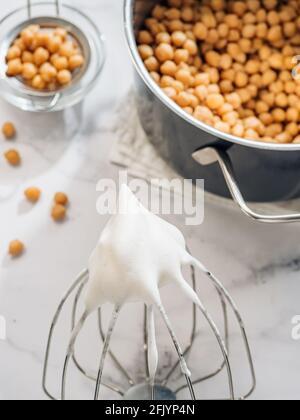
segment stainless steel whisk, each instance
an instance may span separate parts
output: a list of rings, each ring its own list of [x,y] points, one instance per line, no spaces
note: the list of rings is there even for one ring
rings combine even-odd
[[[144,317],[144,347],[146,374],[144,384],[137,384],[128,371],[110,349],[111,339],[122,307],[115,307],[110,322],[107,334],[105,334],[102,322],[101,307],[97,312],[99,335],[103,345],[101,360],[97,376],[88,373],[78,360],[75,351],[75,345],[79,334],[86,320],[85,313],[78,322],[77,318],[78,304],[89,277],[89,271],[84,269],[62,299],[54,316],[49,333],[44,364],[43,377],[43,388],[47,396],[53,400],[66,400],[66,381],[69,364],[71,360],[80,373],[96,383],[94,399],[98,400],[101,385],[102,386],[117,394],[126,400],[176,400],[178,394],[188,388],[192,400],[197,400],[194,386],[215,377],[226,368],[229,388],[229,400],[244,400],[250,397],[256,388],[256,379],[254,365],[248,340],[242,318],[238,309],[229,293],[214,275],[207,271],[207,276],[216,290],[221,305],[224,324],[224,336],[222,336],[212,317],[204,306],[199,307],[194,304],[192,308],[193,316],[190,341],[183,352],[169,319],[164,309],[160,306],[158,309],[166,325],[178,355],[178,361],[165,375],[163,380],[159,381],[151,380],[149,373],[149,365],[148,354],[150,337],[149,336],[149,308],[145,304]],[[186,366],[186,358],[194,347],[198,329],[198,308],[201,312],[215,336],[223,356],[223,363],[209,375],[193,380],[186,374],[185,369],[182,370],[185,377],[186,384],[173,390],[169,388],[170,381],[179,367]],[[63,308],[73,293],[75,293],[72,309],[72,335],[68,348],[61,380],[61,394],[59,399],[48,390],[47,381],[49,362],[53,336]],[[233,376],[229,355],[229,330],[228,307],[232,310],[240,329],[248,360],[251,379],[251,386],[245,395],[237,397],[235,391]],[[128,383],[128,390],[123,389],[103,379],[103,372],[107,355],[111,357],[112,361]],[[191,278],[193,289],[197,293],[196,276],[196,266],[192,265],[191,270]]]

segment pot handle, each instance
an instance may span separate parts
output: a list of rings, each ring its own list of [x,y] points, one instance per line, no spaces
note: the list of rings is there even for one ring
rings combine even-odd
[[[230,158],[227,152],[214,147],[208,147],[203,149],[198,150],[192,154],[194,160],[204,166],[210,165],[217,162],[219,163],[221,169],[233,199],[240,208],[243,213],[256,221],[263,223],[291,223],[300,222],[300,214],[272,215],[259,214],[254,211],[247,205],[239,188],[236,180],[232,163]]]

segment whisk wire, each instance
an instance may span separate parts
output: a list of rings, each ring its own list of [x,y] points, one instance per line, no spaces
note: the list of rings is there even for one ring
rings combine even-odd
[[[88,273],[88,269],[84,269],[78,276],[72,285],[65,294],[61,300],[53,318],[50,329],[47,342],[46,351],[44,362],[43,371],[42,387],[47,396],[52,400],[57,400],[48,390],[47,385],[47,378],[50,352],[55,328],[57,324],[61,313],[67,300],[76,289],[79,285],[83,284],[87,281]]]
[[[105,362],[110,346],[111,339],[118,319],[121,310],[121,306],[116,306],[113,312],[110,323],[107,335],[105,340],[101,358],[100,365],[98,372],[97,380],[96,384],[94,400],[97,401],[99,400],[99,396],[101,383],[102,379]]]

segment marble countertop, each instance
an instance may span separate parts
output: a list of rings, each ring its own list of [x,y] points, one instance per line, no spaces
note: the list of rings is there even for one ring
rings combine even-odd
[[[96,185],[100,178],[118,178],[118,169],[109,163],[109,153],[117,139],[112,124],[112,117],[117,105],[125,96],[131,84],[132,70],[122,31],[122,5],[120,0],[73,0],[72,4],[82,6],[95,20],[106,36],[108,59],[99,85],[83,104],[65,112],[51,115],[35,115],[23,113],[0,101],[0,123],[8,119],[15,122],[19,133],[15,144],[23,158],[23,165],[17,170],[7,166],[2,154],[9,146],[4,140],[0,140],[0,315],[7,320],[7,341],[0,341],[0,399],[45,400],[41,385],[42,369],[46,340],[52,314],[61,296],[78,272],[87,265],[87,260],[107,219],[97,214],[96,207],[97,194]],[[243,314],[253,351],[258,383],[253,399],[300,399],[300,341],[292,340],[292,318],[300,313],[300,225],[259,226],[232,209],[208,201],[205,206],[205,221],[199,228],[185,227],[180,217],[174,216],[169,219],[183,230],[194,253],[221,279],[231,292]],[[138,381],[143,376],[142,325],[133,323],[141,319],[142,308],[132,304],[123,314],[113,347]],[[194,378],[214,368],[218,362],[219,354],[202,321],[201,330],[189,362]],[[60,374],[70,328],[67,311],[57,331],[55,348],[50,366],[50,387],[58,395]],[[249,380],[245,358],[240,348],[236,325],[232,331],[232,359],[238,393],[246,391]],[[91,321],[79,344],[79,355],[90,368],[96,370],[100,348],[95,332],[95,324]],[[170,298],[168,294],[169,313],[181,339],[185,340],[190,321],[190,308],[176,296]],[[53,223],[49,215],[53,195],[58,190],[66,191],[71,199],[68,220],[62,225]],[[71,398],[91,398],[94,385],[72,371],[67,394]],[[200,398],[226,397],[225,374],[196,388]],[[160,376],[176,360],[163,326],[159,324],[160,360]],[[25,242],[27,250],[23,257],[13,261],[6,256],[8,243],[16,237]],[[38,185],[43,191],[41,202],[33,207],[24,202],[23,191],[28,185]],[[215,297],[201,278],[201,290],[212,310],[216,308]],[[109,363],[105,375],[126,389],[126,383]],[[13,6],[22,5],[23,1],[12,0],[9,5],[2,2],[0,12],[2,17]],[[102,398],[115,398],[114,394],[104,391]],[[183,383],[177,374],[171,386]]]

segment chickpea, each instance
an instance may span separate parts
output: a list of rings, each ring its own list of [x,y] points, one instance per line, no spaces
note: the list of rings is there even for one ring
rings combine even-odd
[[[262,84],[266,86],[270,85],[272,83],[277,79],[277,75],[274,71],[270,70],[268,70],[264,75],[263,73],[262,80]]]
[[[35,77],[38,72],[38,71],[37,67],[34,64],[30,63],[26,63],[23,65],[22,76],[25,80],[31,80]]]
[[[147,31],[143,30],[145,31],[140,31],[138,36],[138,40],[139,44],[144,44],[151,45],[154,41],[154,39],[152,35],[149,31]],[[61,40],[58,36],[57,38],[59,39],[59,44],[61,44]]]
[[[297,136],[299,132],[299,128],[297,123],[293,122],[290,122],[286,127],[286,132],[290,134],[290,141],[291,141],[293,137]]]
[[[175,101],[177,96],[177,92],[175,88],[171,87],[164,87],[163,90],[166,95],[171,99]]]
[[[185,92],[180,92],[178,95],[176,100],[179,106],[183,107],[187,107],[190,106],[191,102],[191,99],[189,94]]]
[[[143,44],[138,47],[138,48],[140,55],[143,60],[147,60],[146,59],[153,56],[154,54],[153,48],[148,45],[144,44]],[[62,58],[66,59],[66,57],[62,57],[58,56],[57,58]],[[56,65],[53,63],[52,63],[52,64]]]
[[[7,73],[6,71],[7,76],[12,77],[13,77],[17,76],[21,74],[23,70],[23,65],[20,59],[9,60],[7,67]]]
[[[24,194],[27,200],[33,203],[35,203],[39,201],[41,194],[41,190],[35,187],[28,187],[24,192]]]
[[[230,126],[229,124],[225,122],[219,121],[220,122],[216,122],[214,126],[216,129],[227,134],[230,134],[231,131]]]
[[[69,70],[73,71],[83,66],[84,64],[84,57],[80,54],[75,54],[69,58]]]
[[[40,29],[41,29],[39,25],[35,24],[31,24],[33,25],[30,25],[26,28],[27,30],[32,32],[35,36],[37,34]]]
[[[276,95],[275,100],[276,105],[281,108],[284,108],[288,106],[288,98],[286,94],[284,93],[278,93],[280,94]]]
[[[298,110],[294,108],[288,108],[286,112],[286,120],[290,122],[299,122],[300,113],[299,110]]]
[[[208,90],[208,94],[211,94],[220,93],[220,87],[216,84],[210,84],[207,89]]]
[[[35,34],[35,38],[34,40],[37,47],[45,47],[47,48],[51,37],[50,33],[49,33],[45,31],[39,31]]]
[[[49,63],[47,62],[48,63],[44,63],[40,68],[40,74],[45,83],[51,83],[57,76],[57,72],[56,68]]]
[[[204,41],[207,37],[208,33],[208,29],[207,28],[203,23],[200,22],[196,24],[194,28],[194,34],[197,39],[201,41]]]
[[[10,242],[8,250],[9,255],[14,258],[21,256],[24,252],[25,248],[24,244],[19,240],[12,240],[14,241]]]
[[[214,67],[219,67],[221,60],[221,55],[214,51],[210,51],[208,52],[207,53],[205,57],[206,61],[209,65],[210,65]]]
[[[234,111],[234,109],[232,105],[225,102],[224,105],[223,105],[217,110],[219,115],[223,116],[225,114],[232,113],[230,112]]]
[[[56,68],[57,71],[64,70],[68,69],[69,67],[69,62],[67,58],[68,57],[62,57],[58,55],[54,57],[51,60],[52,65]]]
[[[50,36],[50,38],[48,42],[48,49],[51,54],[57,53],[59,51],[62,44],[61,38],[57,36]]]
[[[62,70],[58,72],[57,77],[58,82],[62,85],[66,85],[70,83],[72,80],[72,75],[70,71],[68,70]]]
[[[33,88],[40,90],[44,90],[46,88],[46,84],[41,75],[37,74],[33,79],[31,84]]]
[[[189,52],[185,49],[177,49],[174,54],[174,60],[177,65],[181,64],[182,63],[188,63],[189,59],[190,59]]]
[[[150,74],[153,80],[154,80],[158,85],[160,81],[160,77],[159,73],[155,72],[150,72]]]
[[[237,87],[241,88],[246,86],[248,83],[249,79],[247,74],[243,72],[240,72],[236,73],[235,83]]]
[[[194,78],[193,78],[188,70],[180,69],[182,70],[178,70],[175,75],[176,79],[177,80],[183,83],[183,85],[188,86],[188,87],[192,85],[194,81]]]
[[[208,87],[204,85],[198,85],[195,89],[195,94],[200,101],[200,102],[204,102],[206,100],[208,93]]]
[[[174,77],[176,72],[177,72],[177,65],[172,61],[166,61],[165,64],[164,62],[160,68],[161,72],[163,75],[167,75],[173,77]]]
[[[32,63],[33,65],[34,61],[34,55],[29,51],[24,51],[22,54],[22,62],[25,63]]]
[[[13,45],[18,46],[16,47],[20,48],[21,52],[25,51],[26,47],[24,42],[22,38],[18,38],[14,41]]]
[[[47,49],[43,48],[44,47],[40,47],[34,52],[33,56],[34,58],[34,62],[38,67],[40,66],[49,60],[50,55]]]
[[[276,25],[278,26],[274,26],[269,29],[267,37],[268,41],[269,41],[272,43],[273,43],[282,39],[283,34],[282,33],[282,29],[280,25]]]
[[[72,42],[67,41],[60,45],[59,52],[60,55],[65,57],[70,58],[73,54],[74,56],[74,50],[75,52],[74,46]]]
[[[259,136],[257,132],[253,129],[248,129],[246,130],[244,135],[246,139],[253,140],[258,140],[259,138]]]
[[[175,47],[182,47],[186,41],[187,39],[187,38],[184,32],[180,31],[176,31],[172,34],[171,38],[172,42]]]
[[[19,166],[21,162],[21,158],[19,152],[13,149],[9,150],[4,154],[4,155],[8,163],[13,166]]]
[[[161,32],[156,35],[156,44],[166,43],[171,44],[171,35],[166,32]]]
[[[183,21],[188,22],[192,22],[194,18],[194,12],[192,8],[187,6],[182,8],[181,17]]]
[[[242,33],[243,37],[247,39],[251,39],[255,36],[256,30],[256,26],[252,24],[247,24],[249,25],[245,25],[242,31]]]
[[[16,129],[13,123],[9,122],[6,122],[2,127],[2,132],[6,139],[10,140],[14,138],[16,135]]]
[[[192,39],[187,39],[184,44],[183,46],[185,50],[187,50],[190,55],[193,56],[197,55],[198,51],[198,47],[195,41],[191,40]]]
[[[243,137],[245,132],[245,130],[243,124],[239,123],[238,123],[232,127],[231,133],[236,136],[239,137]]]
[[[274,121],[274,120],[271,114],[269,113],[261,113],[259,119],[260,117],[261,122],[266,126],[267,126],[273,123]]]
[[[54,30],[54,35],[60,37],[64,42],[66,39],[68,34],[66,29],[58,27]]]
[[[284,110],[280,108],[277,108],[272,111],[272,116],[275,122],[278,123],[284,122],[286,117],[286,114]]]
[[[26,47],[30,47],[32,44],[34,40],[34,32],[27,28],[21,33],[21,38],[24,43]]]
[[[282,69],[283,65],[283,56],[279,53],[275,53],[270,56],[268,62],[269,60],[270,67],[276,70],[278,70]]]
[[[226,70],[230,69],[232,66],[232,57],[228,54],[222,54],[221,56],[219,65],[221,69]]]
[[[268,112],[270,108],[267,103],[266,103],[262,101],[258,101],[256,104],[256,113],[260,115],[261,114],[267,113]]]
[[[155,57],[151,57],[146,60],[145,61],[144,63],[146,67],[149,71],[157,71],[159,68],[159,64],[156,58]]]
[[[6,58],[7,60],[8,61],[22,57],[21,56],[22,52],[19,46],[13,45],[13,46],[9,48]]]
[[[223,105],[224,105],[224,98],[222,95],[215,93],[211,93],[213,94],[209,94],[207,98],[207,105],[211,110],[215,110],[219,108]]]
[[[166,61],[173,60],[174,56],[174,51],[171,45],[162,43],[155,49],[155,55],[160,62],[164,62]]]
[[[213,114],[210,109],[205,106],[197,106],[194,112],[194,117],[206,123],[211,124],[213,120]]]
[[[222,80],[220,83],[220,89],[223,94],[231,93],[234,89],[233,87],[233,83],[229,80]]]
[[[61,192],[57,192],[54,197],[54,200],[56,204],[61,204],[59,205],[67,206],[69,203],[69,199],[67,195],[65,193]]]
[[[59,222],[63,221],[66,217],[67,212],[65,206],[59,204],[55,204],[52,209],[51,215],[54,221]]]

